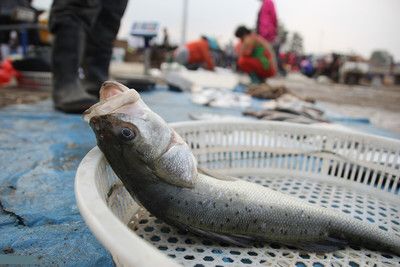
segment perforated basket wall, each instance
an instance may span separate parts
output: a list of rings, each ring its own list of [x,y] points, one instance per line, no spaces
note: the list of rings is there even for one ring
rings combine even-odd
[[[382,229],[400,237],[399,179],[400,175],[400,142],[382,138],[347,132],[329,130],[321,128],[284,123],[242,122],[231,123],[225,122],[189,122],[174,124],[175,129],[187,141],[201,166],[218,170],[299,198],[314,204],[333,209],[350,215],[359,220],[378,225]],[[359,266],[400,265],[400,257],[388,253],[351,246],[335,252],[322,254],[306,252],[276,244],[259,244],[249,248],[241,248],[219,243],[179,231],[163,222],[137,206],[115,176],[111,169],[103,159],[98,164],[95,189],[115,215],[131,229],[130,235],[137,235],[151,244],[155,249],[184,266],[330,266]],[[130,255],[133,259],[141,253],[136,248]],[[118,264],[126,264],[111,250]],[[144,265],[152,266],[150,257]],[[113,244],[105,244],[109,249]]]

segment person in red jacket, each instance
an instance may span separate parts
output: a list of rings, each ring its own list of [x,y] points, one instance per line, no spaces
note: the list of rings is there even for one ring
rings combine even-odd
[[[203,37],[197,41],[189,42],[184,46],[177,49],[174,54],[175,61],[183,65],[189,69],[194,70],[200,67],[213,71],[215,66],[211,51],[210,43],[207,37]]]
[[[240,70],[246,73],[248,73],[253,83],[259,83],[263,82],[267,78],[276,75],[277,69],[276,60],[275,55],[273,49],[269,43],[264,38],[257,34],[251,31],[244,26],[239,26],[235,32],[235,36],[240,39],[240,42],[237,49],[238,59],[237,65]]]

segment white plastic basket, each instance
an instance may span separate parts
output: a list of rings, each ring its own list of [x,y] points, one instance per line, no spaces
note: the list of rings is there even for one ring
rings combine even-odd
[[[190,146],[200,165],[267,186],[315,204],[331,208],[348,214],[360,220],[377,224],[384,230],[400,237],[400,202],[399,198],[400,158],[400,141],[339,130],[285,123],[267,122],[208,122],[200,121],[175,123],[171,124]],[[134,202],[113,172],[98,148],[94,148],[82,161],[77,172],[75,188],[78,205],[81,213],[89,227],[98,239],[111,253],[117,265],[124,266],[257,266],[377,266],[389,264],[396,266],[400,265],[400,257],[378,251],[372,251],[352,246],[332,253],[320,254],[301,251],[283,246],[265,244],[250,248],[240,248],[218,243],[180,231],[151,216]]]

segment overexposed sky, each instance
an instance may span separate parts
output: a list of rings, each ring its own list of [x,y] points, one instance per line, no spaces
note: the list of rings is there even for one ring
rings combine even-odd
[[[354,52],[368,57],[374,49],[385,49],[394,55],[396,60],[400,62],[400,0],[275,0],[278,16],[284,23],[289,31],[298,31],[303,35],[306,52],[318,53],[335,51],[347,53]],[[255,26],[256,17],[261,1],[257,0],[189,0],[188,27],[188,40],[197,39],[202,33],[214,36],[223,43],[234,40],[233,33],[237,25],[245,24],[251,27]],[[130,0],[120,27],[119,37],[123,38],[127,36],[131,25],[133,21],[158,21],[162,27],[168,27],[172,41],[176,42],[180,41],[182,15],[182,6],[183,0]],[[34,0],[34,5],[43,8],[48,8],[52,0]]]

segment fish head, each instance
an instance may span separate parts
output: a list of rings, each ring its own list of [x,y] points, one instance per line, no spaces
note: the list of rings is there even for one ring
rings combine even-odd
[[[100,102],[86,111],[84,117],[89,123],[96,136],[98,146],[104,154],[111,166],[117,174],[137,172],[135,173],[149,179],[156,179],[179,186],[192,186],[197,178],[197,163],[187,144],[182,139],[162,118],[151,110],[144,102],[137,91],[127,88],[121,84],[114,82],[105,82],[100,91]]]

